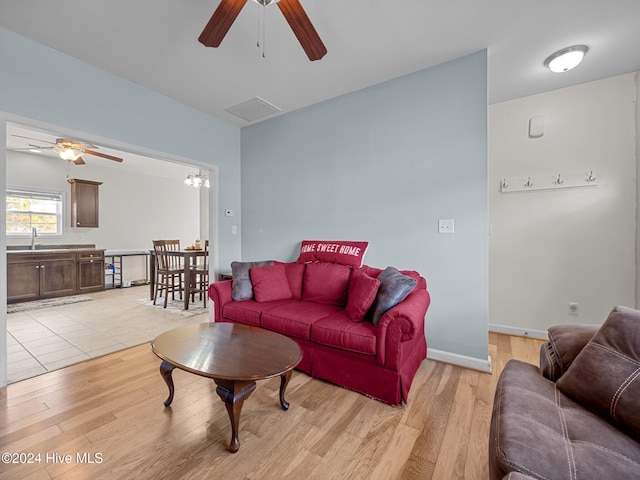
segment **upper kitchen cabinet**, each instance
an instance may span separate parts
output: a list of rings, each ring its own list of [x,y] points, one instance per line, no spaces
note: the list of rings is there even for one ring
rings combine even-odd
[[[99,227],[99,186],[103,183],[93,181],[77,179],[67,179],[71,186],[71,227],[80,227],[95,228]]]

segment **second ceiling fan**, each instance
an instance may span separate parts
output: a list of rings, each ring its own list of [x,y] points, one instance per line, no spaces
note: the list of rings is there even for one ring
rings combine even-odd
[[[273,3],[277,3],[280,10],[290,26],[308,57],[312,61],[321,59],[327,52],[326,48],[302,6],[299,0],[252,0],[261,5],[266,6]],[[218,47],[238,15],[248,0],[222,0],[199,37],[199,42],[208,47]]]

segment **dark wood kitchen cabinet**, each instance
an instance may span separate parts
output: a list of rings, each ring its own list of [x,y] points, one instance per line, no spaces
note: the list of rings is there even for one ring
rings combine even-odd
[[[85,250],[81,251],[48,252],[28,251],[7,253],[7,299],[9,303],[47,298],[57,297],[104,290],[104,250]]]
[[[78,269],[78,291],[82,293],[105,290],[104,250],[93,250],[91,251],[77,252],[78,261],[77,265]]]
[[[77,289],[76,274],[76,256],[74,252],[67,252],[63,253],[36,253],[27,255],[15,254],[7,254],[7,301],[22,301],[76,294]]]
[[[71,186],[71,227],[99,228],[99,187],[103,182],[98,182],[71,178],[67,180]]]

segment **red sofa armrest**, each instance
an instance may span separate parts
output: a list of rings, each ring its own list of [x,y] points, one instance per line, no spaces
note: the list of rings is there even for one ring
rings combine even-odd
[[[403,301],[385,313],[378,324],[377,347],[377,358],[379,363],[391,369],[396,370],[401,362],[402,354],[402,343],[413,339],[419,335],[424,336],[424,324],[426,313],[430,304],[430,293],[425,289],[416,289]]]
[[[208,294],[209,297],[214,304],[214,321],[222,321],[222,314],[224,305],[232,301],[232,280],[213,282],[209,287]]]

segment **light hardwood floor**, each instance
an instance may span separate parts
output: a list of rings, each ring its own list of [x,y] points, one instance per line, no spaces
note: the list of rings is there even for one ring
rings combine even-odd
[[[287,390],[290,411],[280,410],[278,399],[279,379],[258,382],[257,389],[245,403],[240,420],[240,450],[233,455],[224,448],[231,435],[228,416],[212,381],[175,369],[176,396],[170,409],[162,406],[168,392],[159,372],[159,360],[146,344],[19,382],[0,390],[0,452],[41,455],[30,464],[0,464],[0,479],[225,479],[239,480],[300,479],[420,479],[488,479],[488,434],[494,391],[499,373],[511,357],[537,364],[541,340],[493,334],[489,338],[494,374],[487,374],[429,360],[422,363],[412,386],[408,405],[393,407],[295,371]]]

